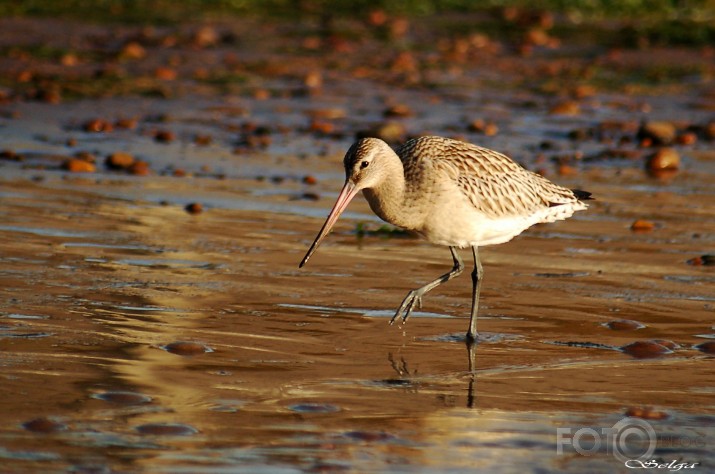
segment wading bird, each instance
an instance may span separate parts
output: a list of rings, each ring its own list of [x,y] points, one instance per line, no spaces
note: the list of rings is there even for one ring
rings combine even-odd
[[[346,181],[322,228],[299,266],[305,265],[352,199],[361,190],[374,213],[391,224],[417,233],[432,243],[449,247],[453,261],[452,270],[427,284],[409,292],[389,323],[401,317],[404,323],[416,305],[421,308],[421,299],[427,292],[462,273],[464,266],[456,248],[471,247],[474,259],[472,302],[467,342],[477,341],[477,313],[483,272],[477,247],[507,242],[534,224],[552,222],[570,217],[574,212],[588,208],[583,201],[591,199],[589,192],[564,188],[535,173],[526,170],[504,154],[464,142],[435,136],[425,136],[408,141],[394,152],[382,139],[364,138],[352,145],[344,157]]]

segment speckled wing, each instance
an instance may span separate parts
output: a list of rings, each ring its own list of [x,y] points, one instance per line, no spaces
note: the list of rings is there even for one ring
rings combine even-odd
[[[564,204],[574,203],[578,201],[571,190],[557,185],[539,175],[526,170],[508,157],[498,152],[463,142],[435,137],[425,137],[429,143],[417,143],[415,151],[428,145],[433,154],[433,166],[446,174],[478,211],[491,218],[525,217]]]

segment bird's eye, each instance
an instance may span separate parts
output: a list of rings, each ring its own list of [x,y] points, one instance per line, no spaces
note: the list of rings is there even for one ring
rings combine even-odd
[[[359,168],[364,169],[371,163],[368,161],[362,161]]]

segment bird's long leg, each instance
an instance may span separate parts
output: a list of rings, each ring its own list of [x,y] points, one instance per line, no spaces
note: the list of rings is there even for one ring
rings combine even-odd
[[[467,346],[468,357],[469,377],[467,400],[467,408],[474,408],[476,399],[475,395],[476,377],[476,366],[475,362],[476,358],[476,342],[474,341],[467,340],[466,346]]]
[[[391,320],[389,324],[393,324],[396,319],[401,317],[403,324],[407,320],[411,312],[415,306],[421,307],[421,299],[423,295],[440,285],[461,274],[464,268],[463,262],[457,252],[455,247],[449,247],[453,258],[454,265],[450,271],[424,286],[409,292]]]
[[[483,277],[483,269],[479,258],[477,246],[473,246],[472,248],[475,266],[471,275],[473,284],[472,303],[469,328],[466,336],[468,345],[469,344],[477,341],[478,334],[477,331],[477,318],[479,303],[480,290]]]

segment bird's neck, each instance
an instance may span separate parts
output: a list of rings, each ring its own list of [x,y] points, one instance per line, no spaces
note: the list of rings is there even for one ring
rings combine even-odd
[[[364,195],[374,213],[384,220],[392,224],[402,227],[409,227],[409,223],[404,212],[406,195],[406,185],[404,171],[402,163],[395,154],[394,160],[390,160],[386,166],[385,178],[376,185],[368,189],[363,190]]]

